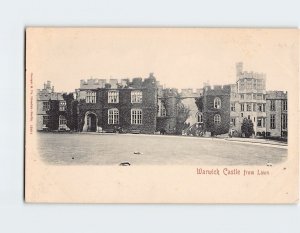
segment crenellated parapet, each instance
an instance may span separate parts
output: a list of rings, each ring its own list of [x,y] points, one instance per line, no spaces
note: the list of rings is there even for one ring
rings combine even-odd
[[[230,91],[231,89],[231,85],[215,85],[211,86],[205,86],[204,90],[207,92],[210,91]]]
[[[239,79],[261,79],[265,80],[266,79],[266,75],[265,73],[251,72],[253,71],[249,72],[245,71],[243,72],[239,75]]]
[[[287,91],[267,91],[266,94],[266,99],[287,99]]]
[[[138,77],[130,79],[129,78],[119,79],[112,79],[114,78],[106,79],[102,79],[92,78],[85,80],[80,80],[80,89],[83,90],[89,90],[106,88],[107,89],[131,88],[155,87],[158,85],[155,78],[152,73],[150,73],[148,78],[144,78]]]

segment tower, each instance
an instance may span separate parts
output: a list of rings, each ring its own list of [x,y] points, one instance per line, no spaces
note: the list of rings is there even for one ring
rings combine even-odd
[[[237,64],[236,62],[236,76],[237,80],[238,80],[243,71],[243,63],[242,62],[238,62]]]

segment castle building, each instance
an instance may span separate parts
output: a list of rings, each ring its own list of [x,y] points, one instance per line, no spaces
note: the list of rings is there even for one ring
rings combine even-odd
[[[54,86],[51,87],[51,83],[52,82],[48,81],[44,85],[44,89],[38,89],[37,92],[37,129],[38,131],[47,130],[49,129],[49,124],[53,121],[57,121],[55,122],[57,126],[56,130],[68,130],[65,114],[64,114],[66,110],[66,102],[63,97],[63,93],[59,93],[54,91]],[[58,107],[57,112],[58,114],[54,120],[54,118],[50,113],[53,103],[56,103]]]
[[[280,137],[287,138],[288,134],[288,109],[287,92],[279,91],[269,91],[267,92],[266,101],[266,112],[267,116],[266,127],[266,136],[269,137]]]
[[[218,86],[220,85],[216,85],[212,87],[210,86],[204,86],[203,97],[203,115],[204,131],[209,133],[209,134],[213,135],[228,134],[230,127],[230,101],[231,85]]]
[[[169,134],[182,134],[182,130],[187,127],[191,126],[198,122],[202,121],[202,116],[199,111],[195,99],[198,98],[203,93],[203,89],[196,89],[195,91],[191,88],[179,90],[174,88],[167,88],[163,89],[159,84],[158,89],[158,105],[157,124],[156,131],[163,131]]]
[[[154,133],[156,128],[157,102],[157,85],[156,80],[152,73],[151,73],[149,77],[144,79],[140,78],[133,78],[131,82],[129,79],[123,79],[119,81],[116,79],[111,79],[107,83],[105,79],[95,79],[81,80],[80,88],[76,90],[76,94],[78,102],[78,129],[81,131],[90,131],[94,132],[98,131],[111,132],[118,130],[131,133]]]
[[[241,129],[244,118],[252,120],[255,136],[281,137],[287,137],[287,92],[273,91],[266,92],[266,75],[262,73],[248,72],[243,70],[243,63],[236,63],[236,83],[222,86],[218,85],[212,86],[205,82],[202,89],[195,90],[191,88],[179,90],[174,88],[163,88],[151,72],[148,78],[120,79],[89,79],[80,81],[80,87],[75,91],[76,101],[72,93],[68,94],[55,92],[50,80],[44,84],[44,88],[37,91],[37,130],[70,130],[88,132],[109,132],[142,133],[152,134],[158,131],[162,133],[192,135],[198,136],[203,135],[217,135],[235,132],[237,137],[242,135]]]
[[[241,134],[241,126],[244,118],[250,119],[253,123],[255,135],[263,135],[266,131],[266,75],[262,73],[251,72],[243,71],[243,63],[236,63],[236,84],[231,85],[230,112],[231,125],[231,129],[235,130]]]
[[[165,133],[171,134],[175,134],[176,132],[177,118],[177,105],[179,101],[179,96],[178,89],[172,88],[167,88],[163,89],[162,86],[158,86],[158,100],[157,107],[158,105],[157,116],[156,131],[167,132]]]

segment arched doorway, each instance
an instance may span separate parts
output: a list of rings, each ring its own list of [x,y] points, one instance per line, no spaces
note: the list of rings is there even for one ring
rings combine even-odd
[[[97,117],[95,113],[88,111],[88,113],[87,111],[85,115],[84,122],[83,131],[86,132],[96,132],[97,128]]]

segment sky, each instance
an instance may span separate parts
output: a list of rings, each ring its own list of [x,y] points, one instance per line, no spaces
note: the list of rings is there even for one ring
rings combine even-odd
[[[291,84],[297,80],[298,70],[299,49],[298,32],[293,29],[236,29],[156,28],[101,28],[29,28],[26,33],[26,67],[28,72],[33,74],[35,88],[42,88],[45,81],[50,80],[56,91],[71,92],[80,87],[80,79],[97,78],[106,79],[115,78],[119,79],[123,78],[148,77],[150,72],[154,72],[155,78],[167,87],[182,89],[183,88],[201,88],[207,80],[212,85],[221,85],[234,83],[236,79],[235,66],[237,62],[243,62],[244,70],[265,73],[267,77],[266,86],[267,90],[288,90]]]

